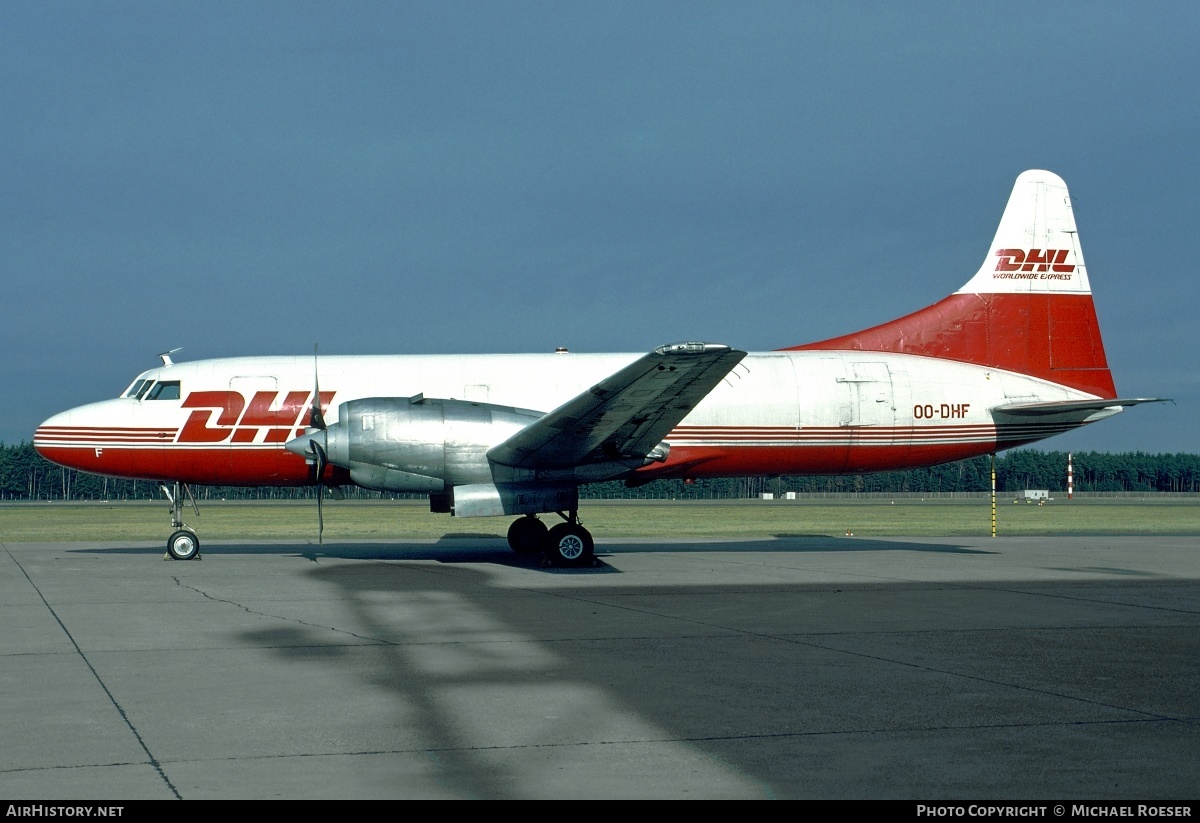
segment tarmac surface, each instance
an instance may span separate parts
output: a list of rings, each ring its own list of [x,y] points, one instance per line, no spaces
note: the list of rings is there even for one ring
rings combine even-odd
[[[771,540],[597,540],[598,567],[579,569],[543,568],[510,552],[501,540],[243,544],[207,542],[200,561],[164,561],[161,544],[0,544],[0,797],[48,800],[347,798],[647,798],[1196,799],[1200,786],[1200,540],[1194,537],[912,538],[794,537]]]

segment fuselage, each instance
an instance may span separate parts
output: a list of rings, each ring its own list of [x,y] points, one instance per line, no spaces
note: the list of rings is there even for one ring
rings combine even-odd
[[[1011,419],[992,410],[1002,404],[1090,399],[1096,395],[1014,372],[931,357],[863,351],[783,351],[749,354],[666,438],[671,447],[666,461],[639,469],[638,475],[694,478],[720,476],[826,474],[902,469],[966,458],[1036,441],[1117,412],[1112,410]],[[180,363],[148,370],[119,398],[85,405],[50,418],[35,432],[34,445],[47,459],[82,470],[114,476],[204,484],[304,486],[312,480],[304,459],[283,449],[286,441],[304,434],[313,400],[314,360],[301,357],[250,357]],[[425,396],[547,413],[635,360],[640,354],[554,354],[502,355],[350,356],[321,358],[318,363],[322,410],[329,425],[337,422],[339,404],[360,398]]]

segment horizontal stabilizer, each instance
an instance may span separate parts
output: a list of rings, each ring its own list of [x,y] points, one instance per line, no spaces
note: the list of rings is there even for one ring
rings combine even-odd
[[[1174,402],[1169,399],[1161,398],[1115,398],[1072,401],[1059,401],[1007,404],[993,407],[991,411],[1020,416],[1037,416],[1082,411],[1098,411],[1155,402]]]

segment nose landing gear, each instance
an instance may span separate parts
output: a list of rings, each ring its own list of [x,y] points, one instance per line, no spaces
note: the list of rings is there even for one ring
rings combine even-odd
[[[171,516],[173,532],[167,541],[164,559],[183,560],[200,560],[200,542],[196,532],[182,521],[183,493],[187,494],[197,515],[199,514],[197,505],[188,485],[175,481],[169,490],[166,483],[160,482],[159,486],[171,505]]]

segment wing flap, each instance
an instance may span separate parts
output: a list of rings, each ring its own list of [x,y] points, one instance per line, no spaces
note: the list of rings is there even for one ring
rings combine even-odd
[[[495,463],[519,469],[560,469],[589,463],[648,457],[676,425],[745,357],[747,353],[718,344],[680,343],[657,348],[559,407],[489,451],[488,458]]]

